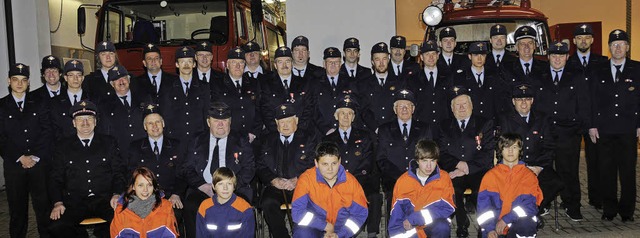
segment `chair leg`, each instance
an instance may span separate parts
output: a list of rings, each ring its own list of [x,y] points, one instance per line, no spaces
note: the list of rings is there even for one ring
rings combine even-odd
[[[554,199],[554,210],[555,216],[554,214],[555,224],[555,230],[558,231],[559,229],[558,214],[558,210],[557,195]]]

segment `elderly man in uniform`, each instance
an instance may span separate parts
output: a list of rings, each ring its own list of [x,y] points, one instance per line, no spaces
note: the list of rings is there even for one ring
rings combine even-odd
[[[554,139],[552,132],[553,125],[548,116],[543,113],[531,110],[534,99],[534,89],[527,85],[516,85],[512,91],[512,101],[515,111],[510,111],[500,116],[496,123],[497,132],[501,134],[511,133],[520,135],[523,143],[521,161],[531,170],[537,175],[540,186],[544,195],[544,200],[541,201],[540,210],[540,216],[548,215],[550,204],[564,187],[564,184],[554,169],[554,153],[556,141]]]
[[[196,67],[194,59],[195,55],[195,51],[191,48],[186,46],[176,49],[176,66],[180,74],[178,80],[174,80],[169,90],[160,99],[160,111],[165,117],[167,127],[168,135],[179,140],[183,143],[187,143],[194,136],[198,133],[205,131],[205,122],[210,103],[210,91],[208,85],[202,81],[198,80],[198,76],[195,75],[194,68]]]
[[[103,41],[98,44],[95,49],[97,67],[95,71],[89,74],[83,82],[83,88],[95,96],[92,99],[94,103],[99,103],[99,99],[114,94],[113,87],[110,86],[108,79],[108,71],[113,67],[119,63],[115,47],[113,43],[109,41]]]
[[[211,95],[212,101],[220,101],[229,105],[232,114],[231,129],[248,138],[249,142],[253,142],[256,137],[260,135],[263,125],[261,115],[259,110],[260,102],[260,93],[261,89],[259,80],[244,73],[245,65],[245,55],[247,55],[240,47],[236,47],[229,50],[226,65],[228,72],[223,78],[217,78],[211,82],[213,90]]]
[[[371,69],[360,65],[359,63],[360,57],[360,47],[359,40],[354,37],[350,37],[345,40],[343,44],[344,62],[339,71],[344,74],[353,79],[361,79],[368,78],[372,74]]]
[[[389,67],[388,71],[393,72],[395,76],[403,80],[408,81],[412,80],[418,73],[419,67],[416,62],[410,61],[405,59],[406,49],[406,38],[403,36],[393,36],[390,40],[389,47],[390,45],[391,60],[391,64],[387,67]]]
[[[41,64],[41,70],[42,80],[43,86],[33,91],[38,97],[46,98],[48,99],[53,98],[66,90],[66,86],[61,82],[63,69],[59,58],[52,55],[48,55],[43,58]]]
[[[573,42],[577,47],[576,52],[570,56],[567,62],[567,66],[572,68],[576,71],[580,73],[588,88],[589,92],[592,92],[594,84],[598,82],[596,70],[603,64],[607,62],[607,57],[598,54],[591,51],[591,47],[594,42],[592,25],[586,24],[581,24],[575,27]],[[593,206],[598,210],[602,209],[602,193],[598,184],[599,180],[599,175],[597,167],[598,155],[595,144],[590,139],[588,133],[583,134],[585,150],[585,154],[587,166],[588,196],[588,203]]]
[[[336,143],[340,152],[340,161],[345,170],[353,174],[361,185],[369,203],[368,209],[369,213],[368,219],[366,224],[367,228],[368,237],[375,237],[379,232],[379,227],[381,216],[382,195],[380,193],[380,176],[376,165],[373,145],[375,142],[375,135],[371,132],[358,127],[355,127],[353,123],[359,111],[357,102],[349,95],[346,95],[336,103],[336,108],[333,116],[338,123],[338,129],[323,138],[323,141],[330,141]]]
[[[500,79],[506,82],[505,73],[505,66],[513,63],[517,58],[510,53],[505,50],[507,43],[507,29],[504,25],[496,24],[491,27],[490,32],[490,36],[491,50],[487,56],[485,66],[486,70],[488,74],[493,74],[497,75]]]
[[[346,95],[351,94],[353,86],[355,88],[355,80],[340,71],[341,59],[341,52],[336,47],[329,47],[324,50],[324,72],[319,74],[318,78],[316,80],[315,93],[315,97],[317,97],[316,125],[321,134],[326,135],[331,133],[337,129],[337,124],[334,115],[336,102]]]
[[[147,71],[132,80],[131,86],[134,90],[150,95],[154,102],[158,102],[159,98],[169,90],[173,82],[177,79],[176,75],[163,71],[161,67],[163,61],[159,46],[150,43],[143,47],[143,58],[142,62]]]
[[[299,175],[309,168],[313,167],[314,153],[314,149],[317,143],[315,135],[311,132],[300,128],[305,128],[298,126],[298,118],[295,114],[296,110],[292,104],[283,104],[275,108],[275,118],[278,130],[263,137],[258,159],[256,161],[256,173],[262,183],[265,187],[263,191],[260,203],[264,215],[270,231],[273,237],[280,237],[285,238],[290,237],[285,224],[285,212],[279,209],[281,204],[290,203],[292,200],[293,191],[296,187]]]
[[[593,83],[593,126],[589,131],[592,142],[596,144],[598,152],[598,166],[600,174],[600,184],[603,201],[603,212],[602,219],[610,221],[618,214],[623,222],[633,222],[636,200],[636,183],[637,145],[640,132],[640,121],[638,117],[640,102],[640,95],[637,91],[640,87],[640,63],[626,58],[630,48],[629,37],[626,32],[616,29],[609,34],[609,48],[611,55],[610,61],[598,68],[597,82]],[[620,183],[620,199],[617,198],[617,186],[618,176]]]
[[[470,208],[475,208],[475,204],[481,179],[486,171],[491,168],[493,161],[494,135],[494,128],[493,121],[473,114],[473,103],[468,91],[464,87],[454,86],[451,91],[451,110],[453,113],[453,118],[443,120],[439,124],[439,137],[438,142],[442,154],[439,163],[442,169],[448,172],[453,183],[455,193],[454,200],[456,207],[455,215],[456,219],[457,229],[456,233],[457,237],[469,237],[468,230],[470,223],[466,214],[467,210],[466,206]],[[464,202],[464,191],[468,188],[472,190],[471,199]]]
[[[316,98],[314,95],[310,76],[306,77],[302,77],[292,74],[293,60],[291,51],[287,46],[282,46],[276,50],[274,58],[274,65],[277,71],[262,85],[261,112],[267,133],[269,133],[277,131],[274,108],[284,103],[289,103],[294,105],[296,110],[295,113],[299,120],[298,125],[303,128],[311,128],[313,125],[313,119],[316,103]],[[301,45],[300,47],[306,47]]]
[[[382,187],[386,196],[387,204],[386,210],[388,215],[391,208],[392,202],[392,192],[397,179],[408,170],[409,162],[414,159],[416,142],[423,139],[434,140],[434,135],[430,125],[413,119],[416,101],[413,92],[406,89],[400,89],[395,94],[393,108],[396,116],[396,120],[388,122],[379,127],[378,136],[378,147],[376,156],[376,160],[381,171],[382,177]]]
[[[263,81],[272,72],[267,69],[262,68],[262,62],[261,58],[262,58],[260,45],[253,41],[251,41],[242,46],[242,50],[243,50],[245,54],[243,58],[245,59],[246,63],[244,70],[245,74],[251,78],[259,81]]]
[[[223,167],[229,168],[233,171],[237,178],[237,183],[235,192],[249,202],[252,200],[253,190],[248,186],[254,176],[255,171],[253,151],[247,137],[236,132],[231,129],[232,115],[231,108],[226,104],[222,102],[213,102],[208,112],[207,123],[209,127],[209,131],[198,134],[193,141],[187,144],[186,159],[183,168],[183,172],[189,186],[186,199],[184,203],[185,207],[185,229],[188,237],[195,237],[196,223],[196,214],[201,202],[208,198],[213,197],[212,182],[211,174],[218,168]]]
[[[19,63],[10,67],[7,80],[10,94],[0,99],[0,155],[4,161],[3,166],[9,209],[9,233],[11,237],[26,237],[28,224],[28,205],[30,193],[36,219],[39,237],[49,237],[46,228],[49,223],[48,215],[49,201],[46,189],[46,183],[51,162],[50,149],[53,137],[49,117],[47,98],[39,97],[32,93],[28,93],[30,70],[29,66]]]
[[[529,26],[521,26],[514,32],[514,39],[516,42],[516,47],[519,58],[510,64],[505,66],[508,73],[505,77],[506,81],[511,84],[511,86],[517,85],[525,83],[537,87],[542,79],[542,73],[547,71],[549,65],[545,62],[534,58],[534,54],[538,45],[537,38],[537,34],[534,28]]]
[[[321,71],[322,73],[322,68],[313,64],[309,62],[310,56],[309,45],[309,41],[307,37],[301,35],[294,38],[291,44],[291,49],[293,53],[292,57],[293,61],[292,69],[293,75],[309,80],[313,80]]]
[[[451,27],[444,27],[440,32],[438,37],[439,39],[438,45],[443,49],[440,55],[437,63],[439,69],[448,73],[455,73],[459,69],[467,67],[469,64],[468,58],[458,54],[454,53],[457,43],[457,35],[455,29]]]
[[[125,179],[126,163],[120,156],[117,142],[113,137],[101,134],[95,132],[97,108],[91,101],[82,100],[71,108],[70,113],[73,119],[73,124],[77,131],[76,135],[71,135],[59,141],[53,156],[53,165],[49,181],[49,193],[53,207],[50,216],[52,222],[49,229],[53,237],[87,237],[85,228],[78,225],[84,218],[97,217],[107,220],[106,224],[95,225],[94,235],[101,237],[109,237],[109,223],[113,217],[117,202],[121,193],[125,191]]]

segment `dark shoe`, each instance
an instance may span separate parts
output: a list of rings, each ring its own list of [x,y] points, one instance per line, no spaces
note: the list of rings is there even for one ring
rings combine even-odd
[[[630,217],[622,217],[621,220],[623,223],[632,222],[634,222],[634,217],[632,216]]]
[[[458,228],[456,232],[456,236],[459,238],[468,238],[469,236],[469,234],[467,229],[466,227],[464,228]]]
[[[537,218],[537,227],[536,225],[537,230],[541,230],[543,229],[545,225],[545,219],[539,216]]]
[[[582,221],[584,218],[581,213],[579,209],[568,209],[565,211],[565,215],[571,219],[573,221],[577,221],[575,222]]]
[[[603,214],[601,218],[601,220],[610,221],[612,221],[614,218],[614,216],[607,216]]]

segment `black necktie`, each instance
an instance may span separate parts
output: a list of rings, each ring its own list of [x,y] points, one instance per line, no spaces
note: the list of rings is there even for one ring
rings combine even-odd
[[[236,82],[235,80],[235,85],[238,91],[238,93],[241,93],[242,86],[241,88],[240,82],[238,79]]]
[[[302,72],[303,70],[298,69],[294,69],[298,72],[298,76],[301,77],[303,77]]]
[[[156,157],[156,159],[158,159],[160,154],[158,145],[157,141],[154,141],[154,146],[153,151]]]
[[[78,95],[73,95],[74,99],[73,105],[77,104],[78,102]]]
[[[462,122],[461,123],[460,127],[461,131],[465,131],[464,130],[466,126],[465,122],[467,121],[464,119],[460,121]]]
[[[189,90],[189,82],[184,82],[185,86],[185,96],[188,96]]]
[[[499,54],[497,54],[496,57],[496,66],[499,67],[501,62],[500,59],[501,55]]]
[[[128,110],[130,107],[130,105],[127,100],[127,95],[119,97],[122,99],[124,105]]]
[[[335,77],[330,77],[331,85],[334,89],[335,90],[336,85],[335,81]]]
[[[350,70],[351,76],[351,77],[355,77],[354,70],[352,69]]]
[[[428,81],[429,79],[429,83],[435,87],[434,74],[434,72],[432,71],[428,73],[430,74],[428,75],[430,75]]]
[[[348,138],[346,130],[345,132],[343,132],[344,137],[343,138],[344,143],[347,144],[348,142]]]
[[[380,82],[380,86],[384,86],[384,78],[379,78]]]
[[[407,124],[405,123],[403,123],[403,129],[402,133],[404,141],[407,141],[408,139],[408,131]]]
[[[289,146],[289,140],[287,139],[291,136],[284,136],[284,146],[287,147]]]
[[[23,111],[23,107],[22,104],[23,106],[23,101],[18,101],[17,104],[20,111],[21,113]]]
[[[614,81],[615,82],[617,83],[619,81],[621,73],[622,73],[620,69],[621,69],[622,65],[615,65],[613,66],[617,69],[616,70]]]
[[[451,58],[450,58],[446,61],[449,61],[447,63],[449,67],[451,64]]]
[[[525,76],[529,74],[530,72],[530,68],[529,70],[530,63],[524,63],[525,69],[526,67],[525,72]]]
[[[554,85],[558,85],[559,81],[559,72],[561,72],[561,70],[554,70],[552,71],[556,74],[555,75],[553,79],[553,81]]]
[[[401,70],[400,65],[397,65],[397,74],[395,75],[399,76],[401,74]]]
[[[582,57],[583,61],[583,65],[582,63],[583,67],[585,67],[586,68],[588,64],[586,58],[586,56],[584,56]]]
[[[157,76],[152,76],[152,84],[156,90],[157,92],[157,81],[156,80]]]
[[[219,161],[219,145],[218,147],[219,138],[215,138],[215,144],[212,155],[211,161],[212,163],[215,161]],[[217,166],[212,166],[214,165],[210,166],[210,172],[212,175],[214,171],[215,173],[215,167],[219,167]],[[219,162],[218,163],[219,165]]]
[[[57,96],[59,91],[52,91],[54,90],[51,91],[55,98],[56,95]]]
[[[288,82],[289,81],[285,79],[284,81],[283,79],[283,84],[285,85],[283,85],[285,90],[288,91],[289,89]]]
[[[522,118],[525,122],[529,123],[527,121],[528,117],[529,116],[522,116]]]
[[[206,73],[202,73],[202,81],[208,82],[207,81]]]
[[[85,148],[88,148],[89,146],[90,139],[84,139],[80,140],[83,142]]]
[[[255,72],[249,72],[252,78],[256,79],[257,77],[257,71]]]
[[[478,86],[480,89],[482,86],[482,82],[481,78],[482,72],[477,74],[476,73]]]

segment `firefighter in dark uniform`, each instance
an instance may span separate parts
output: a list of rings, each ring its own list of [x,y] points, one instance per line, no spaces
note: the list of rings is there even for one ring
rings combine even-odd
[[[567,43],[556,41],[549,48],[549,60],[550,68],[542,74],[540,85],[536,97],[537,109],[551,118],[553,135],[556,142],[555,161],[556,168],[565,185],[565,189],[560,193],[566,213],[573,221],[579,221],[583,219],[580,209],[581,191],[580,192],[579,171],[580,151],[582,136],[591,127],[591,98],[586,83],[581,78],[581,74],[566,65],[568,57],[569,47]]]
[[[414,80],[407,82],[407,87],[415,91],[416,102],[421,102],[416,105],[416,111],[413,116],[418,120],[429,124],[435,126],[437,122],[450,117],[448,97],[450,89],[452,85],[452,81],[447,70],[439,70],[437,63],[439,56],[437,42],[430,40],[422,43],[420,49],[420,58],[423,63],[423,70],[420,70]]]
[[[387,201],[386,214],[389,214],[392,204],[392,194],[395,183],[398,178],[408,170],[410,161],[414,159],[416,143],[420,140],[434,140],[434,135],[430,125],[413,119],[413,114],[415,110],[415,95],[410,91],[406,89],[402,89],[395,92],[394,102],[392,106],[395,114],[394,120],[387,122],[379,127],[378,136],[378,146],[376,156],[376,160],[382,175],[382,185]]]
[[[534,58],[534,53],[539,44],[536,39],[537,35],[535,29],[529,26],[520,26],[514,33],[514,39],[516,42],[516,47],[519,58],[508,65],[505,65],[507,74],[505,76],[507,82],[513,86],[521,84],[529,84],[535,88],[539,86],[543,72],[548,71],[549,65],[545,62]]]
[[[315,81],[315,97],[318,99],[316,105],[317,109],[315,122],[321,135],[326,135],[336,130],[337,124],[334,115],[336,108],[336,102],[346,95],[351,94],[353,86],[355,88],[355,80],[340,71],[341,59],[341,52],[335,47],[325,48],[323,57],[324,61],[324,70]]]
[[[456,73],[460,69],[465,68],[470,65],[468,58],[463,55],[457,54],[456,55],[455,50],[457,43],[457,35],[455,29],[451,27],[444,27],[440,32],[438,36],[439,41],[438,43],[442,50],[439,57],[438,62],[438,68],[443,71],[447,71],[448,74]]]
[[[98,44],[95,49],[97,69],[93,72],[86,76],[86,80],[83,81],[83,89],[90,93],[95,97],[91,99],[95,103],[99,103],[99,99],[109,96],[115,93],[108,80],[108,71],[113,67],[119,63],[119,62],[115,47],[113,43],[109,41],[103,41]]]
[[[471,98],[474,103],[473,114],[479,116],[493,120],[507,109],[511,107],[507,105],[508,99],[508,88],[504,82],[496,74],[492,74],[486,70],[485,64],[487,55],[487,44],[483,42],[474,42],[469,45],[468,56],[471,62],[471,66],[465,68],[460,72],[454,73],[453,85],[462,85],[469,90]]]
[[[608,63],[599,66],[597,80],[594,84],[593,105],[593,127],[589,131],[592,142],[596,144],[598,152],[598,166],[600,174],[600,183],[603,199],[603,215],[601,219],[611,221],[619,213],[623,222],[633,222],[636,199],[636,191],[637,137],[640,133],[640,122],[638,109],[640,101],[640,95],[637,91],[640,87],[640,63],[626,58],[629,48],[629,38],[626,32],[616,29],[609,34],[609,49],[612,55]],[[619,200],[617,196],[617,188],[618,174],[621,188]]]
[[[337,102],[334,116],[336,121],[338,121],[338,129],[323,138],[323,141],[330,141],[336,143],[340,151],[341,163],[345,169],[347,171],[354,175],[362,187],[369,203],[368,209],[369,213],[367,223],[367,229],[368,237],[375,237],[379,232],[379,227],[381,216],[382,196],[380,193],[380,175],[376,165],[374,150],[375,136],[372,132],[354,126],[353,122],[357,116],[358,109],[358,105],[356,101],[348,95],[346,95]]]
[[[439,136],[438,143],[441,150],[441,159],[438,165],[444,170],[448,171],[454,185],[456,210],[457,237],[469,237],[468,230],[470,223],[466,214],[468,208],[475,208],[475,204],[481,180],[486,171],[492,167],[495,143],[494,124],[492,120],[488,120],[480,116],[473,115],[473,104],[468,92],[464,87],[454,86],[451,91],[451,107],[454,117],[444,120],[439,123]],[[472,189],[471,200],[466,200],[467,204],[464,203],[464,191],[468,188]]]
[[[150,96],[142,92],[130,89],[130,76],[124,66],[117,65],[110,69],[108,74],[110,83],[115,90],[114,94],[102,100],[102,103],[99,105],[102,116],[100,117],[103,121],[101,123],[102,132],[115,138],[118,142],[118,146],[121,150],[123,155],[127,154],[130,143],[135,140],[143,138],[146,134],[143,125],[139,122],[143,120],[143,106],[153,102]]]
[[[375,73],[368,78],[357,81],[357,85],[355,89],[355,94],[357,99],[361,104],[363,112],[362,116],[366,129],[377,132],[379,126],[394,119],[393,104],[396,91],[404,87],[404,82],[394,75],[388,69],[389,59],[389,50],[387,44],[383,42],[379,42],[372,47],[371,52],[371,63]]]
[[[49,99],[54,97],[60,94],[66,90],[66,86],[63,84],[62,77],[62,73],[63,71],[60,59],[52,55],[48,55],[43,58],[41,64],[41,75],[43,86],[33,91],[34,95],[40,97]],[[45,101],[49,103],[49,100]]]
[[[591,47],[594,42],[592,26],[588,24],[581,24],[575,27],[573,41],[577,48],[576,52],[570,56],[566,65],[580,72],[589,89],[590,96],[594,86],[594,83],[598,82],[596,70],[603,64],[608,62],[607,57],[595,53],[591,51]],[[584,133],[583,137],[585,149],[585,154],[587,166],[588,196],[588,203],[593,206],[598,210],[602,209],[602,195],[599,184],[599,175],[597,167],[598,155],[595,144],[590,139],[588,133]]]
[[[497,75],[500,79],[506,82],[507,78],[505,76],[505,65],[509,65],[516,61],[517,57],[506,51],[505,48],[507,44],[507,29],[504,25],[496,24],[491,27],[490,32],[490,36],[491,50],[487,56],[485,66],[487,74],[493,74]],[[511,80],[510,78],[507,80]]]
[[[300,77],[292,74],[293,60],[291,50],[287,47],[283,46],[278,48],[275,53],[274,60],[274,65],[277,71],[262,85],[261,110],[263,121],[265,125],[267,133],[276,132],[277,128],[274,108],[284,103],[290,103],[294,105],[296,110],[296,115],[299,121],[298,125],[303,128],[311,128],[314,124],[313,120],[316,98],[314,95],[310,77]]]
[[[172,204],[175,216],[178,223],[178,227],[180,234],[184,234],[184,229],[182,219],[183,200],[185,196],[187,185],[181,170],[185,159],[184,145],[174,138],[164,137],[164,119],[159,113],[158,107],[154,104],[150,104],[144,107],[142,123],[147,134],[146,137],[133,141],[128,147],[127,165],[128,169],[126,174],[131,174],[137,167],[145,167],[150,169],[155,173],[158,183],[163,190],[165,196]]]
[[[371,69],[360,65],[359,63],[360,57],[360,47],[359,40],[354,37],[350,37],[345,40],[343,44],[344,62],[340,69],[341,73],[345,74],[349,77],[356,80],[367,78],[372,74]]]
[[[229,50],[226,65],[228,72],[223,78],[219,78],[212,81],[212,101],[220,101],[229,105],[232,114],[231,129],[245,137],[252,143],[256,137],[260,135],[263,125],[261,115],[259,110],[260,103],[261,89],[259,80],[251,77],[244,72],[245,66],[245,53],[240,47],[236,47]]]
[[[412,61],[405,59],[406,49],[406,38],[403,36],[392,36],[389,43],[390,51],[390,56],[391,58],[388,71],[393,73],[394,75],[402,80],[407,81],[413,80],[413,79],[417,74],[420,68],[418,64]]]
[[[250,78],[258,80],[258,82],[263,82],[272,72],[262,66],[263,64],[260,45],[255,42],[251,41],[242,46],[242,50],[245,52],[244,58],[246,63],[244,71]]]
[[[147,71],[131,80],[131,88],[135,91],[150,95],[154,102],[157,103],[160,97],[169,90],[174,81],[178,80],[176,75],[163,71],[162,66],[163,59],[159,48],[153,44],[147,44],[143,49],[143,58],[142,62]]]
[[[211,43],[207,41],[201,41],[196,45],[195,50],[196,69],[194,72],[196,78],[208,85],[212,82],[212,78],[216,77],[215,73],[211,67],[213,58],[212,47]]]
[[[199,132],[205,131],[205,121],[210,102],[210,91],[208,85],[199,80],[197,75],[195,75],[194,67],[196,67],[194,59],[195,55],[195,51],[189,47],[182,47],[177,49],[176,54],[176,66],[180,73],[179,80],[174,80],[169,90],[160,99],[160,110],[164,117],[166,123],[167,135],[171,137],[179,140],[183,143],[186,143]]]
[[[51,119],[53,123],[55,139],[56,141],[65,137],[76,134],[76,130],[73,126],[72,119],[73,119],[69,113],[70,108],[76,103],[82,100],[87,100],[95,98],[90,93],[82,89],[83,80],[85,79],[83,65],[81,61],[75,60],[69,60],[64,67],[64,77],[67,84],[67,89],[63,91],[57,96],[54,97],[51,102]]]
[[[512,104],[516,111],[511,110],[500,116],[496,123],[496,129],[498,133],[503,134],[511,133],[520,135],[523,143],[521,159],[525,162],[527,167],[537,175],[544,197],[540,205],[539,213],[543,216],[549,213],[550,204],[556,197],[563,188],[564,184],[554,169],[554,159],[555,141],[552,134],[552,129],[553,125],[550,119],[543,113],[531,110],[534,99],[534,89],[527,85],[518,85],[513,88],[512,93]]]
[[[3,166],[9,210],[9,233],[11,237],[26,237],[28,224],[28,205],[30,193],[40,237],[49,237],[46,229],[49,222],[48,216],[50,207],[46,186],[51,160],[50,154],[52,137],[52,129],[50,124],[47,98],[38,97],[33,93],[29,93],[29,66],[19,63],[14,65],[9,69],[8,78],[10,94],[0,99],[0,155],[4,161]]]
[[[115,138],[95,132],[97,108],[91,101],[83,100],[73,106],[69,112],[73,118],[73,123],[78,133],[58,141],[53,157],[53,165],[48,185],[51,201],[54,205],[50,215],[52,222],[48,229],[53,237],[88,237],[85,228],[78,225],[84,218],[97,217],[104,219],[108,223],[96,225],[93,233],[98,237],[109,237],[109,224],[113,217],[119,195],[125,191],[125,182],[126,162],[121,158]]]
[[[200,133],[193,141],[187,144],[186,160],[183,166],[183,172],[189,186],[185,203],[185,229],[188,237],[195,237],[196,225],[196,215],[201,202],[213,196],[211,173],[221,167],[226,167],[231,169],[237,177],[236,194],[251,202],[253,192],[249,184],[255,174],[255,170],[253,150],[246,136],[233,131],[230,126],[232,122],[232,112],[230,107],[222,102],[213,102],[208,112],[207,123],[210,131]]]
[[[307,37],[303,36],[298,36],[294,38],[291,44],[292,57],[293,61],[293,75],[301,77],[308,80],[313,80],[319,74],[324,70],[320,67],[315,65],[309,62],[310,56],[309,45],[309,41]]]
[[[296,110],[292,104],[283,104],[275,108],[275,120],[277,121],[278,131],[269,134],[263,137],[260,151],[256,160],[256,174],[264,186],[260,202],[260,206],[263,210],[264,218],[273,237],[285,238],[290,237],[285,224],[285,211],[280,210],[281,204],[291,203],[292,195],[296,185],[298,176],[304,172],[305,170],[314,166],[314,150],[318,141],[313,133],[305,130],[298,126],[298,118],[296,115]]]

